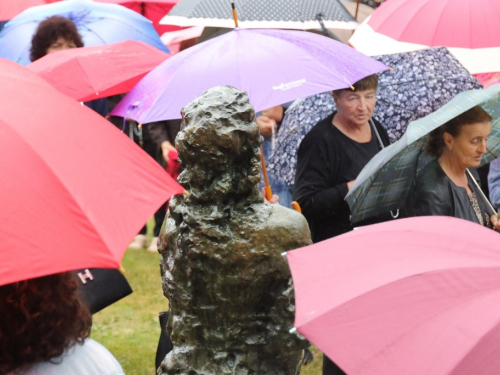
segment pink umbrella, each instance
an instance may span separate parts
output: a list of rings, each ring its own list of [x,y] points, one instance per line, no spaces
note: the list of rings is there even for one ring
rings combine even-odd
[[[287,253],[295,288],[296,304],[295,328],[349,374],[419,375],[425,374],[496,374],[500,366],[500,314],[497,309],[500,298],[500,263],[499,234],[471,222],[449,217],[418,217],[363,227],[347,234]]]
[[[195,27],[190,27],[180,30],[176,31],[172,31],[164,33],[161,37],[162,42],[166,45],[172,54],[179,52],[180,48],[182,42],[186,40],[198,38],[202,34],[204,27],[197,26]]]
[[[428,47],[441,46],[447,47],[471,73],[482,73],[500,70],[500,1],[496,0],[393,0],[385,2],[377,9],[373,13],[365,26],[357,30],[350,42],[355,48],[370,55],[372,49],[376,55],[388,53],[396,53]],[[394,51],[390,52],[391,47]]]
[[[166,53],[145,43],[129,40],[100,46],[69,49],[48,54],[42,58],[32,63],[27,67],[65,94],[79,101],[87,101],[95,99],[128,92],[135,84],[151,70],[169,57]]]

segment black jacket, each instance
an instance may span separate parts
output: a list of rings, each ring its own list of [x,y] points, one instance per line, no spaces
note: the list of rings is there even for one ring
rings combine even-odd
[[[479,224],[479,220],[471,204],[466,190],[454,184],[446,175],[439,164],[437,160],[433,160],[422,169],[415,180],[411,188],[405,204],[405,216],[450,216],[471,221]],[[485,215],[488,211],[485,203],[481,196],[481,192],[468,175],[469,185],[470,189],[476,194],[483,218],[483,223],[487,223]],[[479,180],[476,170],[470,169],[476,180]]]
[[[347,182],[355,178],[364,165],[353,168],[353,154],[347,148],[346,136],[331,124],[335,113],[315,125],[302,141],[298,152],[297,167],[293,197],[300,205],[310,227],[313,243],[350,231],[352,227],[350,220],[350,211],[345,198],[348,191]],[[390,144],[387,133],[380,123],[374,121],[379,134],[385,147]],[[358,172],[353,177],[353,170]],[[377,136],[372,133],[372,138]]]

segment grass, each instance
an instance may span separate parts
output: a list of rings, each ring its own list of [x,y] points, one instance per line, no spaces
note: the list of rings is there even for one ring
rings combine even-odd
[[[160,255],[142,250],[127,250],[123,260],[123,266],[126,271],[126,276],[134,292],[129,296],[94,315],[93,327],[91,336],[110,350],[123,367],[125,373],[129,375],[152,375],[157,373],[154,367],[156,349],[160,332],[158,313],[168,309],[168,302],[162,293],[159,265]],[[313,347],[315,359],[311,364],[302,368],[301,375],[321,375],[322,355]],[[147,224],[151,238],[151,222]]]

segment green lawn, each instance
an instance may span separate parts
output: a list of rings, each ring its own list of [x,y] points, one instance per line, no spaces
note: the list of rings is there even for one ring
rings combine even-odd
[[[94,315],[94,322],[91,336],[109,349],[121,364],[126,374],[131,375],[152,375],[157,373],[154,367],[155,355],[160,331],[157,313],[168,309],[168,302],[162,293],[159,266],[160,255],[147,252],[146,250],[128,250],[124,256],[123,265],[126,272],[126,276],[134,291],[131,295]],[[303,368],[301,374],[308,375],[321,375],[322,356],[314,347],[315,359],[313,363]]]

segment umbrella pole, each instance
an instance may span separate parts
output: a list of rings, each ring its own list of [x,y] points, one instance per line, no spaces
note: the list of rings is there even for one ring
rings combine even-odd
[[[233,17],[235,24],[235,28],[236,28],[240,27],[238,25],[238,20],[236,11],[234,3],[235,2],[231,2],[232,11],[233,15]]]
[[[260,147],[262,170],[262,172],[264,177],[265,189],[265,198],[269,201],[272,197],[272,189],[269,183],[269,181],[266,167],[263,149],[262,145],[261,143]]]
[[[470,172],[468,168],[467,171],[472,180],[478,189],[484,201],[486,202],[490,209],[493,215],[498,217],[498,215],[495,209],[490,202],[483,192],[481,188],[474,177],[473,176],[471,172]]]
[[[355,16],[354,17],[357,22],[357,20],[358,14],[360,2],[360,0],[357,0],[356,8],[355,12]]]

